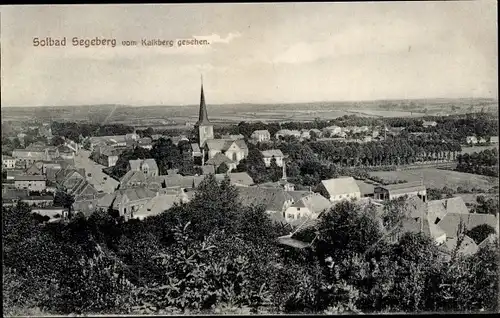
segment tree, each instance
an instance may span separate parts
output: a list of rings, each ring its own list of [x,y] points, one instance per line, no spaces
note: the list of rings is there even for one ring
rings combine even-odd
[[[73,204],[75,201],[75,199],[73,195],[69,194],[65,191],[61,190],[57,190],[54,197],[54,206],[59,206],[68,209],[68,215],[71,216],[72,214]]]
[[[51,141],[52,146],[58,146],[63,145],[65,144],[65,140],[64,137],[58,136],[54,136]]]
[[[483,224],[477,226],[466,232],[466,234],[476,242],[476,244],[480,244],[482,242],[491,234],[495,234],[496,232],[494,228],[487,224]]]
[[[229,170],[229,168],[226,163],[223,162],[222,164],[217,167],[216,172],[216,173],[220,174],[224,174],[228,172]]]

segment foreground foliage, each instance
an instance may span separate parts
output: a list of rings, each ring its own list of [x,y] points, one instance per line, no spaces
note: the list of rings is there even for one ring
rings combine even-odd
[[[374,217],[373,207],[363,207],[351,202],[340,203],[322,216],[318,225],[309,231],[314,239],[310,248],[300,250],[278,245],[275,238],[290,233],[291,227],[273,223],[260,207],[243,207],[237,201],[237,190],[226,180],[220,184],[211,176],[204,179],[191,203],[179,205],[162,214],[139,221],[124,222],[103,212],[97,212],[87,219],[77,215],[68,223],[41,223],[31,215],[29,207],[23,204],[10,208],[3,207],[4,273],[4,310],[7,315],[124,313],[139,314],[223,313],[245,314],[256,313],[327,313],[461,311],[497,311],[498,263],[498,247],[488,245],[473,256],[444,259],[436,246],[426,237],[407,233],[395,244],[386,243],[383,231]],[[390,207],[391,214],[397,212],[398,203]],[[389,213],[388,223],[394,222],[394,217]]]

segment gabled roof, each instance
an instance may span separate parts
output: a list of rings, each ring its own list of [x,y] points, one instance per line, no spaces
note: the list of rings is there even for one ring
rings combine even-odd
[[[341,178],[336,178],[320,181],[331,197],[332,196],[361,192],[357,184],[354,179],[355,178],[349,177],[339,177]]]
[[[261,188],[257,186],[255,187],[238,187],[238,197],[241,203],[246,206],[255,205],[264,205],[266,211],[277,212],[282,212],[287,201],[292,201],[293,199],[287,192],[282,189],[277,189]]]
[[[284,156],[280,149],[272,149],[270,150],[266,150],[262,151],[262,156],[265,157],[282,157]]]
[[[228,157],[221,153],[217,153],[217,154],[206,162],[207,165],[211,165],[218,166],[224,163],[228,165],[230,164],[234,164],[235,162],[228,158]]]
[[[45,151],[43,150],[32,150],[20,149],[16,149],[12,151],[12,156],[16,158],[25,158],[39,160],[43,160],[46,156]]]
[[[479,249],[477,245],[474,241],[473,239],[466,235],[465,234],[464,239],[459,248],[458,253],[464,255],[471,255],[476,253]],[[457,244],[457,238],[453,237],[448,238],[447,236],[446,242],[445,240],[444,246],[450,254],[456,248]]]
[[[468,209],[463,200],[462,197],[455,197],[447,199],[427,201],[427,205],[429,216],[434,222],[438,218],[443,219],[446,214],[450,212],[451,213],[467,214],[469,213]]]
[[[370,194],[374,194],[374,185],[366,182],[362,180],[355,180],[355,181],[358,186],[360,190],[361,196]]]
[[[229,141],[224,139],[209,139],[211,140],[206,140],[206,145],[209,150],[214,150],[223,151],[226,147],[225,148],[226,143],[231,143],[231,145],[233,141]]]
[[[254,182],[250,175],[246,172],[231,172],[227,174],[229,176],[230,182],[231,184],[235,185],[250,186],[254,184]],[[225,178],[226,174],[215,174],[215,176],[216,180],[221,181]]]
[[[317,193],[312,193],[302,198],[298,201],[296,202],[291,206],[296,207],[303,207],[308,208],[311,213],[318,214],[326,210],[331,207],[331,202],[327,199],[321,195]]]
[[[298,201],[304,197],[312,193],[308,191],[302,191],[296,190],[298,191],[287,191],[288,194],[292,197],[294,202]]]
[[[143,172],[141,171],[133,170],[129,170],[120,180],[120,186],[122,187],[126,187],[131,182],[138,182],[142,184],[146,183],[146,177],[145,177]]]
[[[460,220],[465,224],[466,230],[470,230],[477,226],[484,224],[490,225],[492,227],[497,230],[498,226],[498,220],[496,216],[489,214],[485,214],[471,213],[467,214],[457,213],[452,213],[448,213],[437,223],[442,230],[446,233],[447,237],[456,238]]]
[[[144,219],[145,217],[157,215],[171,208],[175,203],[188,202],[189,200],[185,193],[178,193],[174,194],[165,194],[159,195],[153,198],[149,201],[141,208],[136,212],[134,212],[134,218]]]
[[[133,188],[129,188],[116,190],[114,193],[105,195],[100,199],[98,201],[98,207],[109,207],[112,205],[114,209],[118,209],[119,205],[122,201],[122,198],[125,197],[130,201],[138,201],[152,198],[156,196],[156,193],[150,190],[145,187],[137,187]]]

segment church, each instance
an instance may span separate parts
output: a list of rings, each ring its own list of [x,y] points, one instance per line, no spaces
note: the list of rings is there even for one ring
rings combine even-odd
[[[197,133],[197,143],[191,144],[193,156],[200,161],[202,166],[211,165],[213,166],[215,171],[224,163],[229,169],[228,171],[234,170],[240,161],[248,156],[248,148],[244,140],[219,139],[215,139],[213,125],[210,121],[209,122],[202,81],[201,86],[201,91],[199,113],[199,118],[195,126]]]

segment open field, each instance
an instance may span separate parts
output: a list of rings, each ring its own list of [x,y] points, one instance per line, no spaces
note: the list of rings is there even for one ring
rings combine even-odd
[[[499,149],[499,145],[497,144],[498,145],[482,146],[463,147],[461,153],[466,154],[471,154],[471,153],[483,151],[487,149],[492,149],[496,148],[497,150]]]
[[[422,179],[427,188],[439,188],[448,187],[454,189],[458,187],[469,189],[474,188],[472,187],[488,190],[499,183],[499,178],[485,176],[433,168],[426,168],[422,169],[407,170],[395,171],[382,171],[370,172],[370,176],[375,176],[387,180],[405,180],[409,182],[418,181]]]
[[[282,104],[233,104],[217,105],[211,104],[209,100],[207,106],[210,119],[223,123],[236,123],[242,121],[310,121],[316,118],[331,119],[346,115],[352,115],[374,117],[406,117],[425,116],[424,110],[427,109],[427,115],[448,114],[454,114],[484,110],[488,112],[492,110],[496,112],[498,108],[498,101],[491,99],[479,99],[465,98],[463,99],[435,99],[344,102],[321,102]],[[173,106],[164,105],[152,106],[100,105],[65,106],[23,107],[6,107],[2,105],[1,111],[2,121],[27,121],[35,119],[39,121],[81,121],[99,123],[121,123],[140,126],[194,123],[197,119],[198,113],[198,105]],[[197,102],[198,97],[194,97],[192,101]]]

